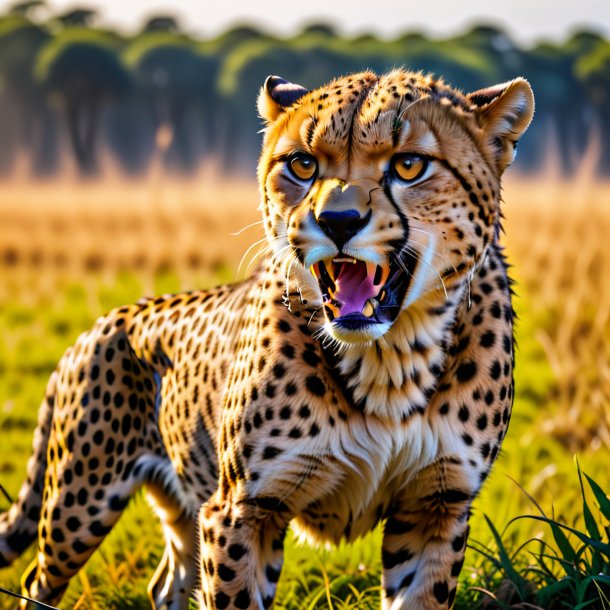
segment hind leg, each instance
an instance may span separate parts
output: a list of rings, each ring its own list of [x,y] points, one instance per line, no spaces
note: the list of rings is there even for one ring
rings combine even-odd
[[[28,596],[47,603],[58,603],[71,577],[80,569],[116,523],[134,490],[144,479],[146,474],[138,461],[158,450],[154,432],[154,395],[151,391],[153,380],[152,372],[134,356],[124,332],[105,333],[98,331],[82,337],[58,371],[56,398],[47,451],[47,464],[38,533],[38,553],[22,581],[24,592]]]
[[[162,522],[165,541],[165,549],[160,563],[148,587],[148,594],[152,607],[158,610],[188,610],[196,582],[197,571],[195,558],[196,550],[196,517],[197,505],[189,507],[180,489],[173,469],[168,461],[159,462],[158,467],[149,469],[147,485],[148,497]]]

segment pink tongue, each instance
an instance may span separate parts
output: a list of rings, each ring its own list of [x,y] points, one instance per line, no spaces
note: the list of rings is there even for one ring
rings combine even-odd
[[[366,265],[362,263],[343,263],[339,275],[335,278],[336,290],[334,294],[335,299],[342,303],[341,312],[341,316],[351,313],[361,313],[367,300],[377,295],[378,287],[373,286],[373,278],[367,275]]]

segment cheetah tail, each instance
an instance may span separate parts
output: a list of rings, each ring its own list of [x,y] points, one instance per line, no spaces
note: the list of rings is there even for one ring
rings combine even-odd
[[[22,485],[17,499],[8,510],[0,515],[0,568],[8,566],[28,548],[36,538],[37,534],[47,460],[47,448],[52,422],[54,407],[56,373],[53,373],[48,383],[46,396],[39,410],[37,427],[34,434],[33,447],[33,452],[27,464],[27,479]]]

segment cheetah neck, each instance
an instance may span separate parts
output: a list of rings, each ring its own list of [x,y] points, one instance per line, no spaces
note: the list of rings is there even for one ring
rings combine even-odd
[[[453,331],[461,308],[467,296],[467,281],[448,287],[446,292],[439,291],[425,295],[402,312],[390,330],[380,339],[373,342],[338,346],[323,335],[323,315],[313,308],[302,307],[301,298],[308,305],[315,297],[304,289],[302,284],[290,294],[300,297],[288,299],[288,306],[293,313],[300,307],[304,315],[310,316],[310,329],[320,342],[330,364],[343,382],[345,392],[357,408],[366,414],[399,422],[404,421],[414,413],[423,412],[435,390],[446,364],[447,351],[454,341]]]
[[[371,343],[350,345],[339,349],[335,356],[336,367],[346,381],[346,386],[355,403],[364,413],[396,421],[404,421],[416,412],[423,413],[437,387],[438,381],[445,367],[447,350],[453,341],[453,330],[459,307],[465,292],[463,286],[456,286],[446,298],[437,296],[417,302],[401,313],[393,326],[383,338]]]

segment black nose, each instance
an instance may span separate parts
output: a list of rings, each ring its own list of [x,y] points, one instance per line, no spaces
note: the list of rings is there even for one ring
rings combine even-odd
[[[369,222],[371,215],[371,210],[362,218],[357,210],[346,210],[344,211],[328,211],[321,213],[318,219],[318,224],[327,236],[331,238],[340,250],[343,246]]]

